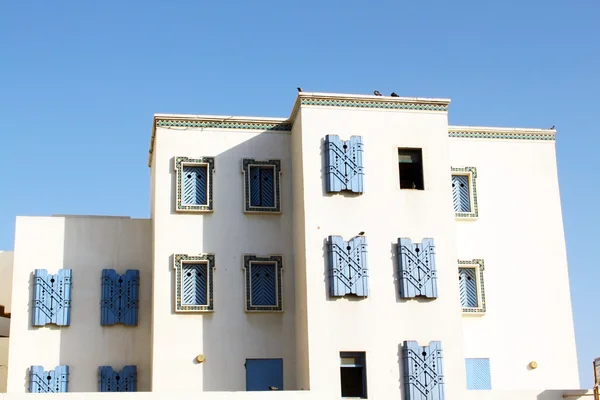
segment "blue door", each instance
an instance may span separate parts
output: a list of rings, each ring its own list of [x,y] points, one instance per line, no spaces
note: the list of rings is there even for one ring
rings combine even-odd
[[[252,391],[283,390],[283,363],[282,359],[246,359],[246,391]]]

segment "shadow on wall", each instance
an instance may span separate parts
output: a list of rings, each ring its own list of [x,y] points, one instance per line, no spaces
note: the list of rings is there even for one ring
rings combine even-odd
[[[296,390],[295,324],[294,309],[292,218],[290,136],[285,134],[265,133],[253,137],[219,154],[180,154],[192,158],[211,156],[215,157],[215,169],[213,175],[213,213],[187,214],[202,222],[194,225],[201,230],[197,236],[200,242],[196,253],[211,253],[215,255],[214,287],[214,312],[187,313],[181,316],[191,322],[185,325],[199,330],[188,332],[189,337],[202,338],[197,348],[206,358],[200,365],[195,359],[196,354],[190,354],[189,362],[197,365],[198,375],[202,377],[203,391],[246,391],[246,359],[259,358],[283,358],[284,390]],[[243,254],[255,254],[260,256],[283,255],[282,286],[283,312],[245,313],[245,282],[243,264]],[[253,158],[257,160],[281,159],[280,191],[281,213],[244,214],[244,186],[242,168],[242,158]],[[172,259],[159,269],[172,275],[171,299],[175,298],[175,273]],[[174,159],[170,159],[171,187],[176,187],[176,174],[173,169]],[[174,190],[171,202],[171,214],[180,217],[176,211],[176,194]],[[174,303],[170,309],[175,313]]]

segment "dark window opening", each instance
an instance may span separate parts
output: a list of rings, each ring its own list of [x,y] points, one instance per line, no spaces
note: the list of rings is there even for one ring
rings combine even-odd
[[[367,397],[366,384],[366,372],[365,357],[364,353],[340,353],[341,365],[340,364],[341,387],[341,397],[354,397],[365,398]]]
[[[413,149],[399,148],[398,153],[399,172],[400,180],[400,189],[411,189],[424,190],[422,154],[422,149]]]

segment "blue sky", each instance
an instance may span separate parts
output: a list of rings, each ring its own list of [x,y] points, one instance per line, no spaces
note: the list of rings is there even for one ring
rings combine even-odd
[[[598,247],[600,219],[597,164],[600,141],[600,1],[569,2],[553,0],[457,1],[291,1],[114,1],[4,1],[0,6],[0,116],[3,122],[0,138],[0,249],[12,249],[16,215],[97,214],[149,217],[149,170],[146,164],[153,113],[192,113],[288,117],[299,85],[306,91],[364,93],[397,91],[401,96],[452,97],[449,119],[451,124],[550,128],[553,124],[558,128],[557,152],[582,386],[591,387],[591,359],[600,356],[598,301],[597,297],[600,272],[594,252]]]

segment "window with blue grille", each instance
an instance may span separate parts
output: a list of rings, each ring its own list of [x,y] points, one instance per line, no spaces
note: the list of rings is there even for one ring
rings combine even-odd
[[[486,308],[483,276],[484,268],[484,261],[479,258],[474,260],[458,260],[459,267],[458,272],[460,301],[463,313],[485,313]]]
[[[283,383],[283,360],[279,358],[280,359],[246,359],[245,367],[246,369],[246,391],[261,391],[284,390]]]
[[[419,346],[418,342],[414,341],[404,341],[402,352],[404,375],[405,400],[445,400],[443,362],[443,354],[441,342],[437,341],[432,341],[426,346]]]
[[[367,246],[366,237],[362,236],[357,236],[345,242],[341,236],[329,236],[327,245],[328,253],[329,296],[333,297],[340,297],[348,295],[353,295],[363,297],[367,297],[369,293],[368,271],[367,260]]]
[[[477,194],[476,185],[477,171],[475,167],[464,167],[460,168],[451,168],[452,174],[452,193],[454,210],[456,218],[477,218],[478,216]]]
[[[29,382],[29,393],[59,393],[68,392],[69,366],[62,366],[56,366],[54,370],[47,371],[46,372],[42,366],[31,366],[29,373],[30,377]]]
[[[213,181],[214,159],[213,157],[190,158],[186,157],[176,157],[175,162],[176,180],[177,184],[176,193],[176,211],[209,212],[213,210]]]
[[[282,256],[270,256],[264,257],[253,255],[244,255],[246,311],[282,311]]]
[[[326,135],[325,140],[325,177],[326,189],[328,193],[345,191],[357,193],[364,193],[364,172],[362,156],[363,152],[362,136],[351,136],[349,141],[342,141],[338,135]]]
[[[259,161],[254,159],[243,159],[242,162],[244,177],[244,208],[245,212],[273,212],[278,213],[281,211],[280,198],[280,183],[281,165],[280,160]]]
[[[130,326],[136,326],[138,322],[139,296],[139,270],[127,270],[125,274],[120,275],[113,269],[105,269],[102,271],[101,300],[101,325],[112,325],[120,323]]]
[[[492,390],[490,367],[490,360],[487,358],[466,358],[466,368],[467,390]]]
[[[70,326],[70,321],[71,297],[72,269],[60,269],[57,274],[49,274],[47,270],[43,269],[34,269],[32,324],[34,326],[43,326],[47,324],[54,324],[58,326]]]
[[[214,311],[213,287],[215,256],[211,254],[190,255],[186,254],[174,254],[174,267],[176,271],[176,301],[175,310],[179,312],[189,312]]]
[[[137,392],[137,367],[130,365],[125,367],[120,371],[116,371],[110,366],[99,366],[99,380],[100,392]]]
[[[398,238],[397,250],[398,274],[400,285],[400,294],[401,298],[411,298],[422,297],[435,299],[437,296],[437,275],[435,259],[435,248],[434,239],[430,238],[424,238],[421,243],[413,243],[410,238]]]

